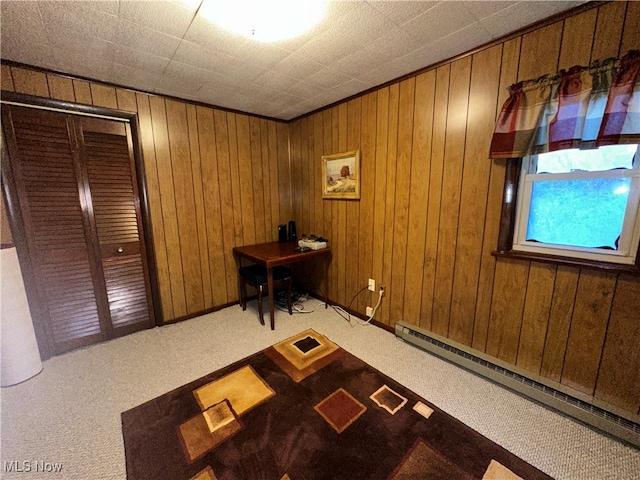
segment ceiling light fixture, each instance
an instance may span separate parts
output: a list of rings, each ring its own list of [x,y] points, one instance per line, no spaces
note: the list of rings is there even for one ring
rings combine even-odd
[[[262,42],[274,42],[299,36],[313,28],[325,15],[326,1],[320,0],[204,0],[198,13],[208,20],[228,31]]]

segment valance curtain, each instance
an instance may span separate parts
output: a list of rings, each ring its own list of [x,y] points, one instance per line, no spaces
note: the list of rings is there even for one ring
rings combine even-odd
[[[509,87],[510,95],[503,107],[496,123],[490,149],[490,158],[512,158],[571,148],[593,148],[606,145],[640,143],[640,51],[632,50],[621,59],[611,59],[594,63],[588,67],[576,66],[553,75],[547,75],[535,80],[519,82]]]

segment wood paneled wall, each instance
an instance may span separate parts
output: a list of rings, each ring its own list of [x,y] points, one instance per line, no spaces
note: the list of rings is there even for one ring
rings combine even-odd
[[[511,83],[640,48],[640,2],[612,2],[531,32],[287,124],[4,64],[0,76],[3,90],[136,112],[139,118],[163,317],[168,322],[237,300],[236,272],[231,252],[232,246],[275,240],[277,225],[295,218],[299,233],[317,233],[329,238],[334,253],[329,273],[329,298],[346,307],[371,276],[388,289],[376,318],[389,326],[400,320],[415,324],[634,413],[640,414],[640,321],[640,279],[490,256],[497,244],[505,162],[488,160],[487,155],[493,124]],[[361,201],[322,200],[320,184],[322,155],[362,149]],[[351,306],[360,313],[375,302],[378,294],[361,293]],[[306,272],[313,284],[320,286],[320,270],[316,264]]]
[[[289,134],[287,123],[195,105],[189,103],[3,64],[1,74],[3,90],[78,103],[130,111],[138,113],[159,286],[163,318],[166,322],[185,317],[237,301],[237,279],[232,247],[277,239],[277,225],[290,220]]]
[[[376,319],[391,326],[400,320],[414,324],[634,413],[640,413],[640,321],[640,279],[573,268],[493,257],[490,252],[496,248],[506,162],[488,160],[488,150],[495,119],[508,94],[507,87],[516,81],[533,78],[578,64],[582,65],[640,48],[640,2],[612,2],[551,24],[295,121],[290,124],[293,207],[300,231],[321,234],[329,239],[334,253],[330,269],[329,298],[346,306],[371,276],[388,291]],[[320,193],[321,156],[360,148],[361,152],[361,201],[323,200]],[[361,313],[378,298],[365,290],[351,306]]]

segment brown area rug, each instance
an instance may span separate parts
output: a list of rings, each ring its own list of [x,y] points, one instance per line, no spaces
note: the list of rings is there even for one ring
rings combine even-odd
[[[313,330],[307,330],[280,343],[123,413],[122,422],[128,479],[212,480],[243,479],[251,480],[380,479],[549,479],[546,475],[341,348]]]

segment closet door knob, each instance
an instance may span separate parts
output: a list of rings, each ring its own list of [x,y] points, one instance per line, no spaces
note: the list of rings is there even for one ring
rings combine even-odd
[[[122,247],[118,247],[117,250],[118,253],[123,253],[123,249]]]

